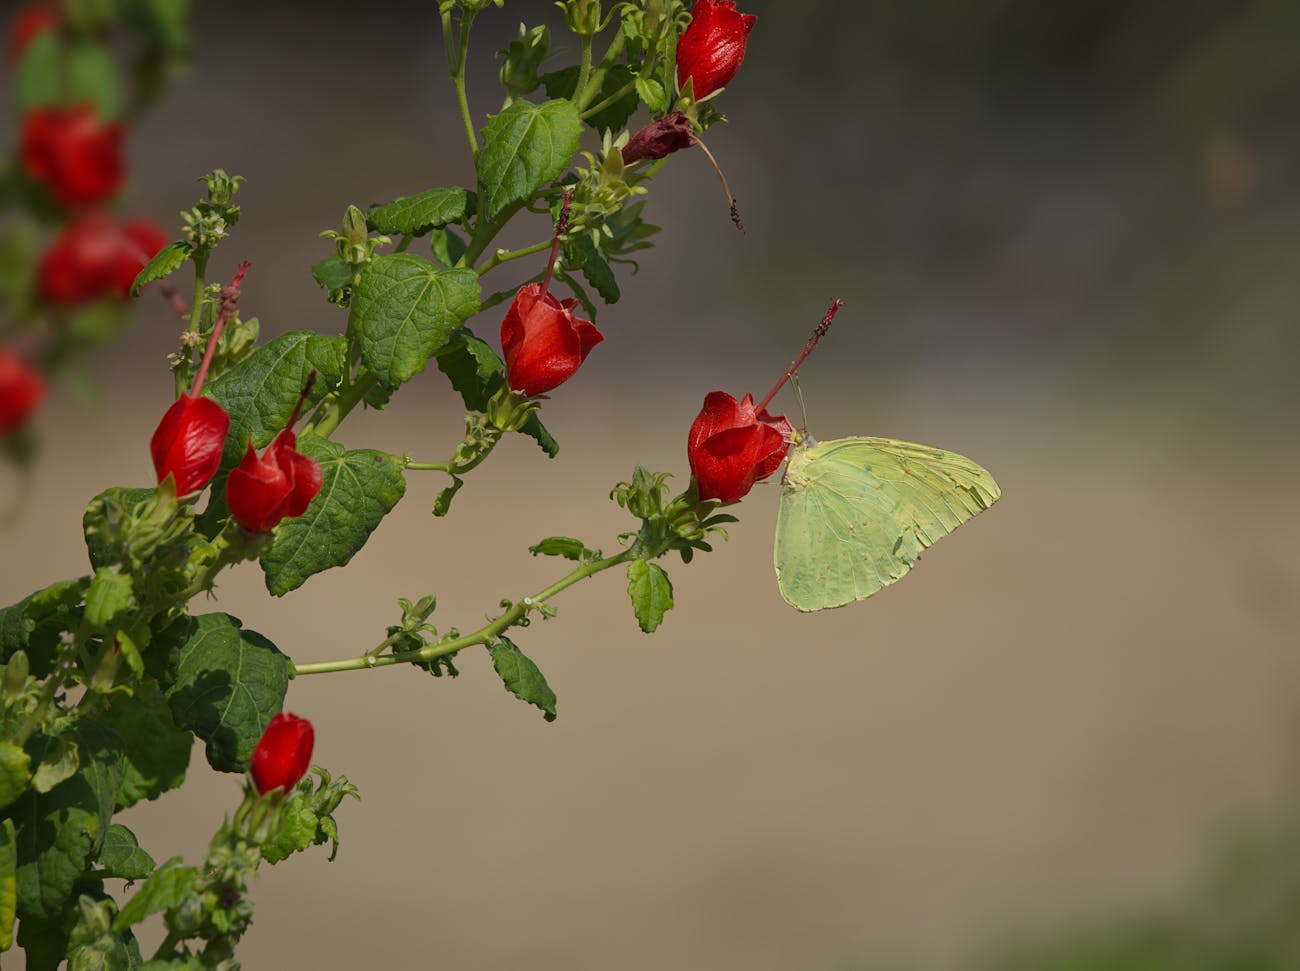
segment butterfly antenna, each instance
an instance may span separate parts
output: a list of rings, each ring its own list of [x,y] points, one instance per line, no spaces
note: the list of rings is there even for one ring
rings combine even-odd
[[[789,379],[792,378],[823,336],[828,332],[838,311],[843,305],[843,299],[836,298],[831,304],[828,310],[812,333],[808,341],[802,351],[759,405],[757,411],[761,413]]]

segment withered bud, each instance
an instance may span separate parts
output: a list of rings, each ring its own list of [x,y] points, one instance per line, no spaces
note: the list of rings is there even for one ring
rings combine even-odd
[[[622,157],[625,164],[630,164],[643,159],[661,159],[679,150],[690,147],[696,142],[695,132],[691,122],[683,112],[677,111],[652,122],[632,135],[628,143],[622,150]]]

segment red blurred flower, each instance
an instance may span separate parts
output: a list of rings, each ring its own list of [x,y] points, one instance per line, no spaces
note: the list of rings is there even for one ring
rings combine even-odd
[[[124,168],[121,150],[123,126],[117,123],[105,124],[98,120],[91,105],[84,105],[68,109],[46,107],[34,109],[24,118],[21,149],[22,167],[28,177],[44,186],[61,206],[75,208],[93,205],[115,194],[124,181]]]
[[[261,458],[257,456],[253,443],[249,440],[244,458],[228,477],[226,491],[227,503],[234,519],[244,528],[255,533],[269,532],[286,517],[301,516],[322,488],[323,476],[319,463],[296,451],[296,438],[292,430],[316,377],[313,371],[283,431],[278,434]]]
[[[301,780],[309,768],[314,742],[314,730],[310,720],[283,711],[272,718],[251,755],[250,770],[259,795],[278,788],[289,790]]]
[[[150,440],[151,453],[160,484],[170,475],[174,477],[176,496],[183,497],[199,491],[211,481],[218,469],[230,420],[224,409],[213,399],[184,393],[168,409]]]
[[[38,271],[42,296],[51,303],[74,304],[109,296],[127,299],[135,278],[143,267],[166,243],[166,237],[156,225],[144,220],[133,220],[120,225],[100,211],[89,211],[75,218],[43,253]]]
[[[42,33],[58,26],[59,19],[56,13],[47,7],[36,5],[27,8],[20,13],[16,19],[10,41],[9,55],[12,63],[16,65],[21,59],[30,43]]]
[[[14,350],[0,345],[0,434],[12,432],[22,426],[43,398],[45,391],[45,381],[43,375]]]
[[[532,283],[520,288],[502,323],[501,340],[509,385],[512,390],[531,396],[550,391],[564,382],[574,374],[593,347],[603,340],[603,336],[591,322],[577,317],[573,313],[579,302],[573,299],[560,301],[544,289],[544,283]]]
[[[692,21],[678,42],[676,61],[678,85],[684,87],[688,77],[694,79],[694,98],[699,100],[730,83],[738,71],[744,59],[748,35],[757,19],[755,15],[738,13],[734,0],[697,0],[692,11]]]
[[[693,423],[688,436],[688,461],[697,481],[700,498],[734,502],[747,494],[755,482],[771,475],[779,466],[787,451],[792,428],[784,416],[771,416],[764,410],[757,410],[751,396],[747,394],[740,402],[726,392],[714,391],[706,396],[702,410]]]

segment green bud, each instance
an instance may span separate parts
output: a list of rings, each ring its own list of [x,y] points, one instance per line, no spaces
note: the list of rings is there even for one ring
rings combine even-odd
[[[549,30],[545,25],[529,30],[521,23],[518,37],[511,41],[507,49],[497,52],[505,58],[500,71],[501,82],[512,97],[521,97],[534,91],[540,83],[538,72],[549,51]]]
[[[223,169],[216,169],[199,179],[207,185],[209,201],[215,206],[228,206],[239,188],[239,183],[243,181],[243,176],[230,177]]]
[[[5,668],[4,676],[1,691],[6,702],[13,702],[20,696],[25,688],[29,673],[29,659],[24,650],[18,650],[10,658]]]
[[[365,216],[358,207],[349,204],[343,220],[343,237],[352,245],[363,245],[368,236],[368,229]]]
[[[600,0],[559,0],[556,5],[565,11],[566,23],[571,31],[580,36],[591,36],[601,31],[605,25],[601,21],[602,9]]]

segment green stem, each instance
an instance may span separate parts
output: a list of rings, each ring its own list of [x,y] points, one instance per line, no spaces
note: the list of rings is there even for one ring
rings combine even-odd
[[[321,417],[304,427],[304,433],[311,431],[323,437],[329,437],[341,422],[364,398],[380,381],[376,375],[363,371],[354,382],[342,389],[333,400],[327,400],[321,411],[317,413]]]
[[[541,252],[549,248],[552,244],[552,240],[548,239],[521,249],[511,251],[499,249],[487,260],[476,269],[477,274],[481,277],[492,269],[501,264]]]
[[[481,219],[476,223],[474,233],[465,252],[457,262],[457,267],[471,267],[486,250],[496,236],[515,214],[532,200],[524,199],[507,205],[490,219]]]
[[[586,120],[610,107],[635,89],[635,80],[626,84],[616,92],[595,105],[582,112],[581,119]]]
[[[575,100],[580,110],[584,109],[600,89],[608,72],[622,52],[626,41],[626,36],[620,28],[596,70],[592,74],[585,87],[580,84],[575,90]]]
[[[391,666],[396,664],[426,662],[451,655],[474,645],[489,645],[502,633],[524,620],[530,611],[539,607],[569,587],[587,578],[633,558],[634,548],[627,548],[617,555],[583,564],[540,592],[513,605],[483,627],[473,633],[411,651],[381,656],[369,652],[358,657],[326,662],[312,662],[294,665],[294,676]]]
[[[152,961],[160,961],[172,955],[175,950],[176,946],[183,938],[175,932],[169,932],[153,954]]]
[[[406,251],[415,237],[410,234],[404,234],[394,249],[394,253],[402,253]]]
[[[473,470],[485,461],[502,437],[498,434],[496,438],[490,441],[485,448],[470,460],[459,464],[453,459],[442,462],[432,462],[426,463],[416,462],[403,458],[403,470],[418,471],[439,471],[455,477],[463,475]]]
[[[206,270],[211,251],[207,249],[197,249],[193,254],[192,259],[195,270],[195,285],[191,305],[189,322],[185,333],[198,334],[200,327],[202,306],[206,298]],[[193,371],[192,370],[192,350],[175,372],[175,391],[178,398],[188,390]]]
[[[575,89],[575,97],[581,96],[585,91],[591,75],[593,38],[591,34],[583,34],[581,40],[582,46],[579,73]]]
[[[479,147],[467,98],[464,72],[469,41],[470,30],[476,11],[464,11],[460,23],[458,51],[452,36],[452,12],[448,10],[442,14],[442,28],[445,48],[449,69],[449,75],[455,89],[460,112],[469,145],[474,158],[477,159]]]

